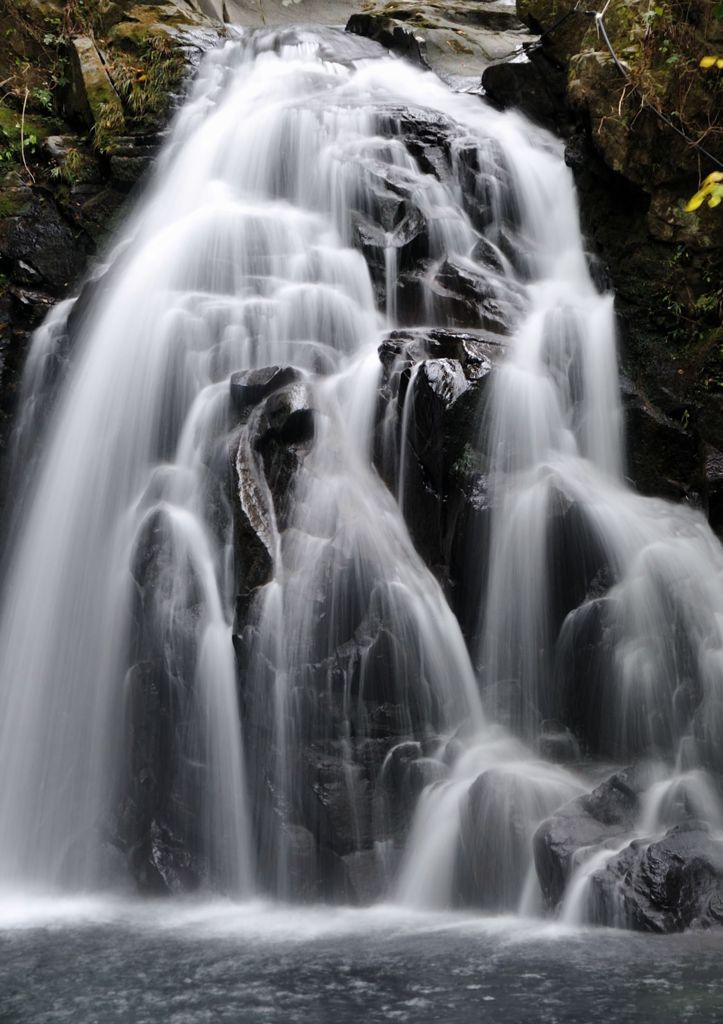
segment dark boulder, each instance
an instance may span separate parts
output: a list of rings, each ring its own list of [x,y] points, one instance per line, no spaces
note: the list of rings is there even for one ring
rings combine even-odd
[[[349,32],[374,40],[386,48],[399,54],[414,63],[424,65],[425,62],[419,42],[413,33],[391,18],[381,18],[377,15],[361,13],[351,15],[346,27]]]
[[[160,660],[165,666],[167,671],[190,686],[194,675],[198,652],[199,635],[198,626],[203,598],[201,585],[188,560],[185,539],[178,532],[171,516],[162,506],[151,509],[140,524],[131,565],[131,573],[135,586],[132,597],[130,649],[133,660]],[[185,563],[182,575],[178,570],[179,561]]]
[[[504,355],[504,338],[490,331],[422,327],[393,330],[383,341],[378,352],[383,366],[374,461],[391,490],[401,495],[401,502],[415,546],[447,591],[467,635],[475,629],[478,615],[469,612],[478,607],[485,558],[469,560],[467,547],[471,542],[480,553],[486,550],[490,513],[481,436],[488,386],[495,367]]]
[[[614,653],[618,638],[619,601],[611,597],[600,597],[583,602],[567,616],[556,642],[554,667],[559,705],[554,713],[572,729],[587,751],[593,754],[611,756],[616,753],[619,743],[616,733],[617,723],[609,720],[604,713],[614,695]]]
[[[294,383],[300,380],[302,376],[301,372],[292,366],[269,366],[258,369],[240,371],[232,374],[230,380],[230,391],[232,405],[238,413],[243,414],[273,393],[286,385]]]
[[[83,268],[89,252],[88,242],[82,232],[64,220],[55,204],[44,195],[24,186],[3,190],[3,208],[11,211],[0,219],[0,272],[7,273],[21,285],[40,286],[54,295],[62,295]]]
[[[204,873],[202,865],[185,840],[177,835],[167,826],[154,821],[151,825],[146,842],[130,851],[130,867],[137,884],[142,891],[159,894],[179,894],[189,892],[199,887]]]
[[[531,860],[529,819],[527,813],[531,795],[529,781],[504,771],[492,769],[479,776],[471,786],[462,805],[460,821],[460,841],[456,872],[457,898],[462,905],[474,905],[489,910],[513,910],[519,902]]]
[[[419,181],[418,176],[381,157],[366,157],[356,168],[358,186],[354,209],[351,214],[353,242],[365,257],[380,304],[390,299],[386,294],[388,263],[392,259],[395,276],[401,272],[410,272],[422,265],[429,254],[429,242],[427,220],[419,204],[418,191]]]
[[[518,299],[498,279],[472,266],[446,259],[431,274],[429,265],[400,274],[397,297],[399,322],[404,326],[413,327],[428,322],[430,318],[451,328],[482,329],[504,336],[512,329],[518,312]]]
[[[559,130],[565,129],[570,118],[566,111],[565,92],[565,77],[541,48],[534,45],[526,48],[524,57],[491,65],[482,72],[482,85],[486,98],[499,109],[518,109],[531,119],[548,128]]]
[[[445,419],[452,407],[470,386],[460,363],[453,359],[443,358],[425,360],[419,363],[413,379],[413,394],[411,414],[407,442],[413,450],[417,460],[424,467],[428,483],[437,494],[441,493],[447,468],[444,449],[440,442],[444,435]]]
[[[364,256],[371,274],[379,304],[383,305],[392,297],[387,295],[387,261],[392,257],[395,274],[402,270],[412,268],[427,256],[428,242],[426,220],[420,212],[409,203],[396,201],[392,204],[396,208],[394,218],[381,217],[382,222],[391,220],[391,226],[386,228],[363,214],[358,213],[353,216],[355,243]]]
[[[711,446],[706,446],[704,452],[704,490],[708,511],[708,517],[712,528],[719,536],[723,535],[723,453]]]
[[[384,107],[377,116],[379,134],[400,139],[423,172],[434,176],[443,183],[451,181],[455,146],[462,135],[461,127],[439,112],[421,107]]]
[[[547,597],[550,644],[554,644],[566,616],[574,609],[578,609],[584,602],[605,593],[615,582],[611,561],[602,535],[584,502],[571,496],[555,481],[551,479],[547,495],[546,516],[547,521],[545,545],[547,566]]]
[[[408,768],[406,778],[406,789],[411,801],[415,801],[426,787],[439,783],[446,779],[449,773],[448,766],[434,757],[422,757],[413,761]]]
[[[491,332],[448,328],[411,328],[391,332],[380,346],[379,353],[384,370],[381,385],[382,413],[388,418],[389,412],[397,424],[393,435],[396,444],[406,443],[421,466],[425,477],[434,478],[433,488],[439,493],[444,489],[443,480],[448,478],[463,455],[467,442],[475,443],[476,424],[481,418],[483,393],[495,364],[501,360],[504,350],[504,338]],[[397,481],[389,478],[389,467],[383,465],[385,453],[377,449],[377,459],[383,474],[393,487]],[[407,452],[400,452],[402,462],[407,458]]]
[[[314,439],[314,420],[313,391],[302,383],[296,382],[274,392],[264,403],[261,420],[258,427],[256,444],[259,450],[274,442],[289,445],[306,445]]]
[[[320,847],[326,847],[341,856],[357,850],[371,847],[374,839],[371,818],[371,785],[362,766],[344,759],[321,754],[313,748],[306,748],[307,802],[308,825]]]
[[[576,854],[585,848],[598,848],[613,847],[632,832],[641,809],[640,796],[653,780],[649,769],[641,765],[614,774],[590,793],[574,799],[541,824],[534,835],[533,844],[535,866],[543,894],[550,907],[559,904],[576,865]]]
[[[257,396],[258,403],[230,447],[229,458],[232,468],[232,487],[231,502],[234,520],[237,593],[236,632],[241,634],[257,590],[270,580],[273,573],[274,533],[287,525],[294,482],[313,441],[315,417],[312,388],[293,376],[301,376],[292,368],[269,367],[262,370],[234,374],[231,381],[232,397],[238,411],[248,412],[247,403]]]
[[[651,842],[636,840],[615,856],[591,876],[588,912],[596,923],[613,926],[623,926],[646,932],[676,932],[691,927],[723,926],[723,842],[712,834],[706,823],[690,821],[671,828],[662,839]]]
[[[146,661],[134,665],[126,677],[126,716],[128,732],[129,759],[123,797],[117,820],[117,843],[125,852],[130,872],[141,890],[158,893],[178,893],[197,888],[205,874],[204,862],[199,854],[199,839],[196,824],[199,809],[189,802],[188,773],[180,761],[179,738],[189,728],[187,695],[161,661]]]
[[[677,419],[649,402],[624,376],[621,381],[627,445],[628,475],[635,487],[645,495],[664,497],[676,501],[686,500],[698,504],[704,483],[699,448],[699,441],[694,432],[687,427],[686,409],[670,410]]]
[[[399,843],[403,841],[413,817],[416,798],[421,790],[409,782],[414,778],[414,767],[423,756],[422,744],[414,740],[403,740],[391,748],[384,762],[378,781],[379,799],[378,818],[383,822],[385,831]],[[419,783],[419,774],[415,778]]]

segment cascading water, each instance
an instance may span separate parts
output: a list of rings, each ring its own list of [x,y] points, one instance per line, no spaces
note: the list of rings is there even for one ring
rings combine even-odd
[[[28,367],[17,438],[18,466],[33,475],[22,502],[0,628],[0,881],[12,886],[98,887],[129,873],[145,888],[183,889],[202,883],[242,896],[260,887],[283,897],[394,895],[411,904],[469,903],[494,910],[541,908],[531,847],[539,823],[593,785],[588,764],[567,768],[548,757],[550,729],[604,758],[668,758],[648,788],[647,804],[687,804],[720,828],[718,797],[706,770],[720,768],[723,715],[723,555],[699,514],[634,495],[624,483],[612,299],[594,288],[583,251],[571,179],[557,144],[540,130],[342,33],[254,33],[209,54],[125,238],[77,307],[64,303],[38,333]],[[486,484],[486,527],[455,534],[473,571],[471,662],[460,627],[415,535],[413,461],[433,444],[416,403],[426,385],[450,402],[476,396],[468,449]],[[591,842],[569,889],[575,907],[584,904],[587,879],[618,850],[606,840],[605,855]],[[627,835],[659,835],[665,815],[647,815]]]

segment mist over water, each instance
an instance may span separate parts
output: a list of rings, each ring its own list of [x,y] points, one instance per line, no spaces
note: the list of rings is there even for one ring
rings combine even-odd
[[[597,766],[654,761],[639,817],[616,845],[586,850],[574,866],[560,916],[575,926],[590,919],[589,878],[633,841],[649,843],[687,813],[721,832],[723,819],[715,774],[723,765],[723,554],[699,512],[635,494],[625,481],[613,300],[591,281],[569,172],[559,143],[515,114],[496,112],[472,96],[454,94],[436,78],[343,33],[298,30],[246,35],[207,55],[142,199],[94,283],[75,304],[62,303],[37,333],[27,368],[16,439],[16,473],[26,476],[0,619],[0,887],[10,891],[103,892],[149,883],[138,864],[145,849],[171,891],[195,887],[234,898],[341,899],[350,891],[319,882],[352,870],[405,921],[417,910],[465,907],[527,918],[545,913],[533,857],[533,835],[545,818],[601,781]],[[396,328],[458,328],[450,311],[449,271],[475,281],[473,351],[499,352],[480,397],[468,443],[488,485],[486,529],[464,533],[464,557],[476,584],[465,637],[442,584],[413,541],[409,462],[420,361],[410,371],[403,352],[384,383],[378,347]],[[448,167],[442,174],[406,137],[408,119],[440,122],[449,141]],[[335,798],[308,828],[309,750]],[[238,411],[260,379],[231,375],[270,367],[288,368],[282,388]],[[572,745],[566,764],[545,754],[550,725]],[[253,586],[240,595],[239,567],[264,567]],[[381,385],[397,388],[397,413],[380,407]],[[158,863],[163,844],[178,853],[173,877]],[[454,387],[468,388],[448,357],[441,359]],[[343,844],[326,843],[344,813]]]

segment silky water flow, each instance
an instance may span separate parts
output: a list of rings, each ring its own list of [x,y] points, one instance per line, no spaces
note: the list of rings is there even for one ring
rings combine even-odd
[[[18,492],[0,629],[0,880],[11,888],[100,889],[130,877],[150,885],[146,856],[170,889],[198,883],[240,898],[262,890],[286,899],[346,895],[339,867],[370,877],[369,894],[418,906],[443,907],[467,901],[494,911],[541,911],[531,846],[535,829],[555,809],[594,786],[590,760],[563,767],[541,756],[548,725],[606,763],[653,759],[644,815],[629,837],[648,841],[668,825],[683,801],[720,830],[722,812],[707,768],[719,768],[723,739],[723,556],[700,513],[636,495],[625,483],[612,299],[593,285],[583,247],[572,182],[558,143],[516,114],[495,112],[476,97],[452,93],[440,80],[341,32],[250,33],[209,54],[174,125],[145,197],[78,301],[61,303],[36,334],[25,375],[15,445]],[[441,587],[410,539],[409,445],[418,367],[392,366],[397,411],[380,410],[380,341],[400,322],[444,330],[450,318],[438,275],[451,264],[485,284],[477,335],[499,352],[467,441],[488,482],[489,526],[463,538],[477,584],[468,645]],[[615,850],[589,850],[571,881],[562,916],[584,920],[588,878]],[[408,119],[442,123],[449,151],[418,152],[405,135]],[[592,629],[608,639],[585,669],[589,693],[579,697],[580,651]],[[280,366],[282,390],[238,410],[269,375],[242,372]],[[254,563],[258,579],[239,599],[238,569]],[[414,238],[421,247],[410,312],[409,254]],[[158,849],[176,849],[173,873],[158,863]],[[328,830],[343,835],[335,850],[314,841]],[[459,879],[471,835],[475,861]]]

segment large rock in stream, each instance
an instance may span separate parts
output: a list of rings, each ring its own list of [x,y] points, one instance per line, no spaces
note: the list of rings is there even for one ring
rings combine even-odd
[[[482,433],[486,396],[495,367],[504,356],[505,337],[490,331],[447,328],[414,328],[392,331],[383,341],[379,350],[383,367],[374,462],[390,488],[401,495],[401,507],[417,549],[445,588],[464,628],[474,628],[467,619],[479,596],[480,570],[465,554],[472,535],[483,551],[489,531],[490,507],[487,494],[487,471]]]
[[[535,865],[544,897],[551,907],[559,905],[579,859],[580,852],[592,848],[613,847],[631,833],[641,809],[640,796],[650,779],[644,768],[630,768],[613,775],[590,793],[577,798],[562,807],[551,817],[540,825],[534,836],[533,843]]]
[[[692,928],[723,927],[723,844],[706,823],[693,820],[673,827],[660,839],[651,842],[636,840],[606,863],[605,867],[592,875],[590,883],[589,910],[591,918],[597,923],[609,926],[620,926],[648,932],[674,932]]]
[[[560,906],[575,869],[596,853],[610,850],[610,857],[590,875],[583,911],[587,920],[601,925],[656,932],[675,932],[691,927],[723,926],[723,841],[706,823],[695,818],[693,806],[685,795],[672,806],[673,816],[681,819],[659,836],[632,838],[640,826],[644,793],[655,779],[651,769],[643,764],[614,774],[592,792],[565,805],[539,827],[533,839],[535,864],[542,891],[550,907]]]

